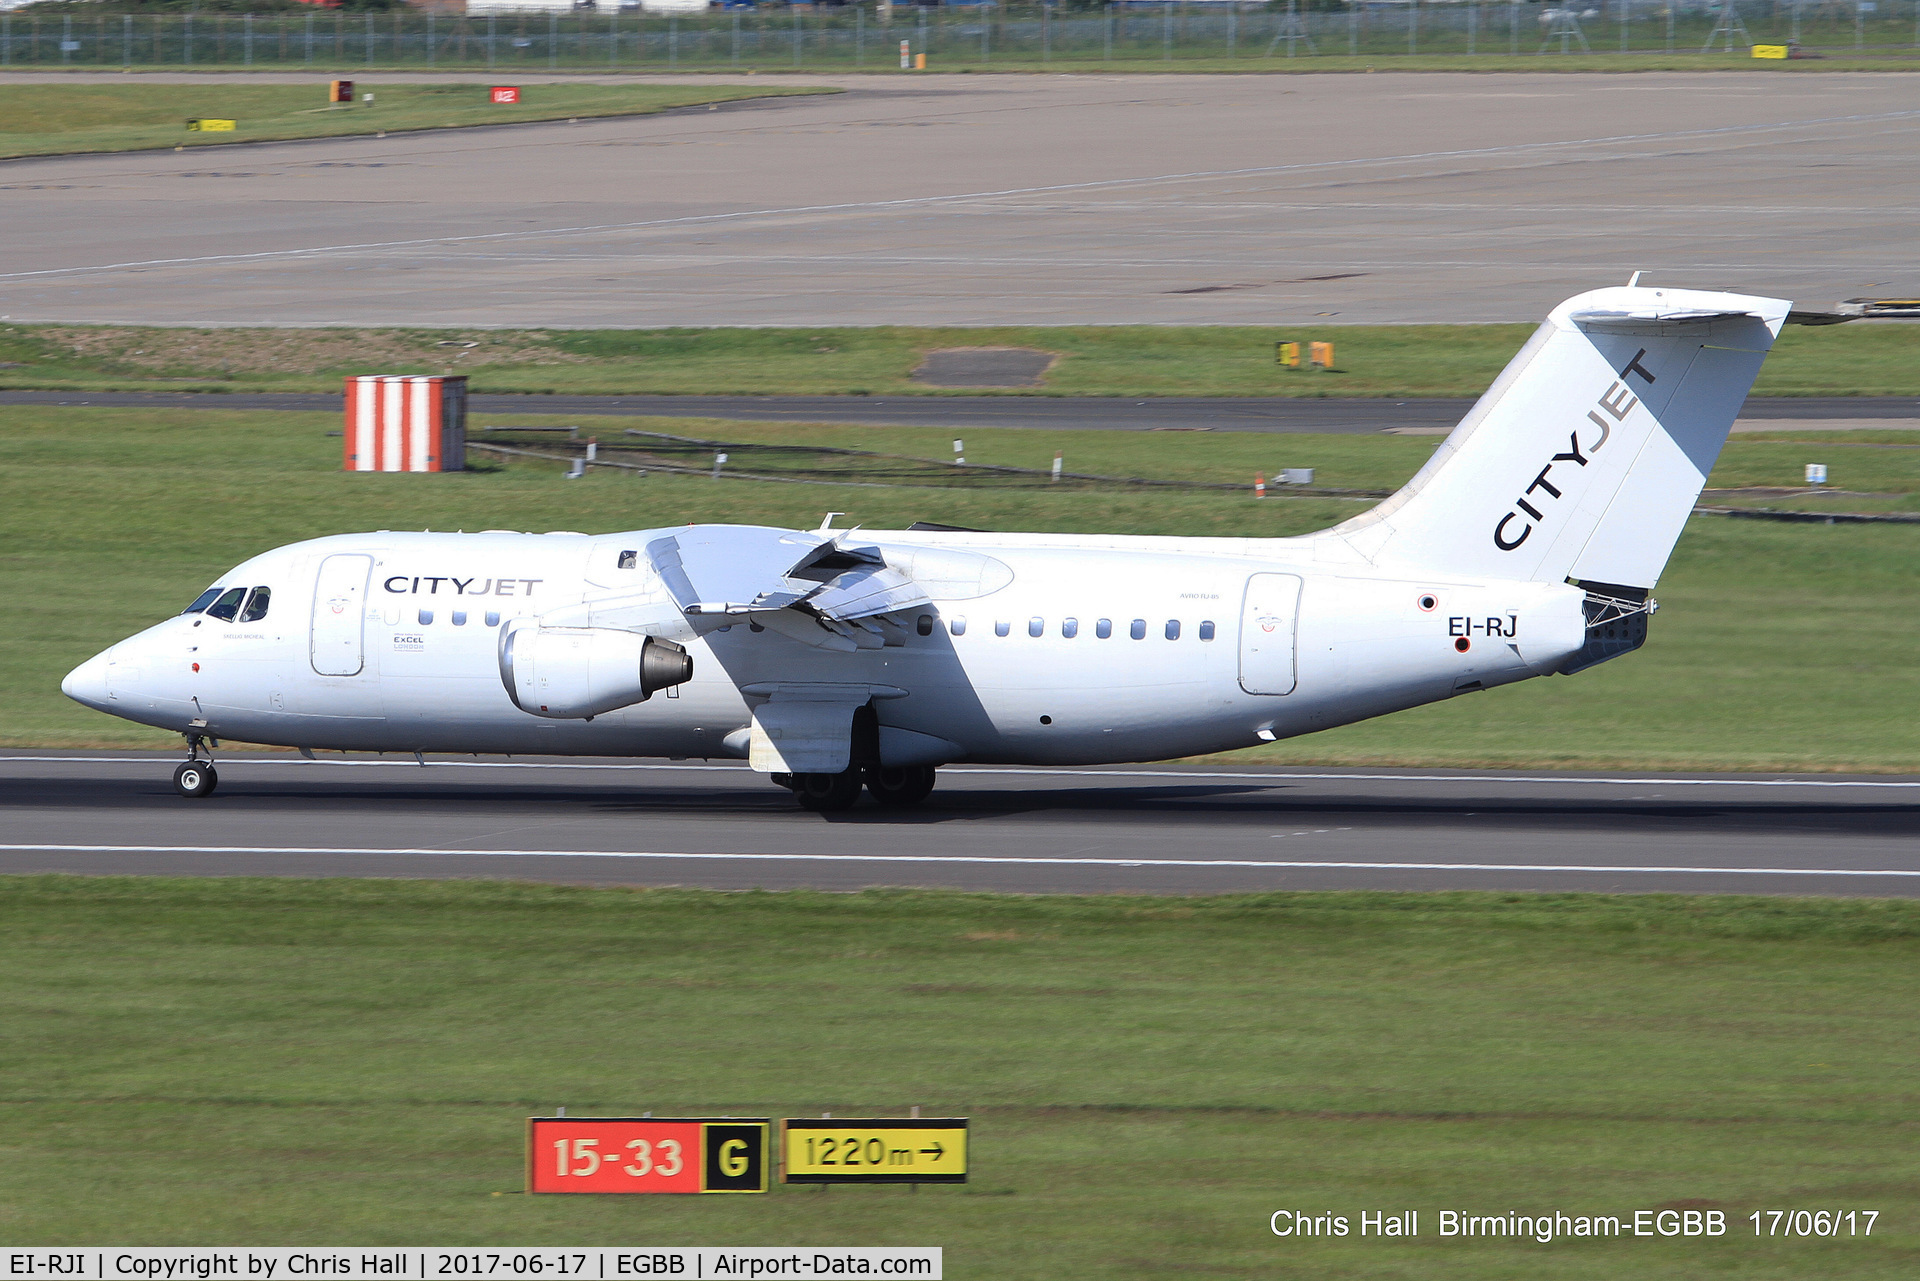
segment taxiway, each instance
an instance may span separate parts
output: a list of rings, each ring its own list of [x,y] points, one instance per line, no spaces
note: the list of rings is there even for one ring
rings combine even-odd
[[[244,325],[626,326],[1360,323],[1534,320],[1559,299],[1647,270],[1649,281],[1779,295],[1816,307],[1856,294],[1915,297],[1920,279],[1909,244],[1920,187],[1912,158],[1920,126],[1911,73],[1569,75],[1488,70],[1487,74],[802,76],[846,92],[639,117],[0,163],[10,229],[0,260],[0,317],[22,322]]]

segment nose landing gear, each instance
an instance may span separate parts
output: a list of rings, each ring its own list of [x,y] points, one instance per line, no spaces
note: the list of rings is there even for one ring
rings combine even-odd
[[[206,797],[214,791],[218,781],[210,749],[205,747],[205,741],[200,735],[190,735],[188,739],[189,759],[177,768],[173,777],[173,786],[182,797],[197,799]],[[206,760],[199,759],[204,750],[206,755]]]

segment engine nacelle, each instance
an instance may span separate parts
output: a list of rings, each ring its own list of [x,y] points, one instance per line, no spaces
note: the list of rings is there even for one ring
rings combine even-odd
[[[644,701],[655,692],[690,680],[693,659],[676,643],[641,634],[605,628],[559,628],[534,625],[503,630],[499,647],[500,676],[510,698],[525,713],[557,719],[582,719]]]

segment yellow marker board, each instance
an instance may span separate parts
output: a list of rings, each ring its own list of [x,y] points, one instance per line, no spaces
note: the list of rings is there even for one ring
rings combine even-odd
[[[226,119],[200,118],[198,119],[189,119],[186,126],[189,131],[235,131],[237,120]]]
[[[1782,45],[1757,45],[1752,45],[1752,57],[1762,59],[1787,59],[1790,55],[1790,46]]]
[[[837,1120],[788,1119],[782,1123],[782,1181],[788,1183],[957,1183],[967,1181],[968,1122],[966,1118],[911,1119],[885,1118]]]

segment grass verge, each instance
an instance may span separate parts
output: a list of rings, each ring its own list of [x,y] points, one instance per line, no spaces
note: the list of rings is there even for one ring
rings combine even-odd
[[[1040,388],[1014,389],[1023,395],[1122,396],[1471,397],[1482,393],[1533,331],[1533,325],[1177,326],[582,330],[339,329],[209,329],[15,324],[0,327],[0,388],[197,391],[336,391],[351,374],[466,374],[475,392],[615,394],[994,394],[995,388],[935,388],[910,377],[931,350],[960,347],[1029,347],[1056,354]],[[1789,327],[1774,347],[1754,389],[1761,396],[1920,395],[1920,325],[1869,322],[1833,327]],[[1333,341],[1336,367],[1326,370],[1289,369],[1275,363],[1276,342]]]
[[[599,471],[565,483],[560,464],[519,459],[445,477],[342,474],[334,415],[16,408],[0,409],[0,593],[15,604],[0,617],[0,744],[16,746],[167,745],[172,738],[83,709],[58,693],[60,675],[86,657],[181,607],[231,564],[269,547],[342,530],[523,528],[607,531],[710,520],[814,527],[829,508],[868,528],[898,528],[919,519],[999,530],[1273,536],[1309,533],[1365,509],[1365,502],[1091,485],[1001,484],[853,486],[828,463],[805,485]],[[1279,762],[1913,771],[1920,762],[1920,669],[1912,661],[1911,624],[1920,590],[1915,526],[1777,525],[1704,517],[1692,522],[1661,584],[1662,609],[1645,650],[1571,679],[1545,679],[1253,750],[1249,759]],[[1435,438],[981,430],[966,433],[969,461],[1045,469],[1059,449],[1073,471],[1241,483],[1282,466],[1316,466],[1322,485],[1392,490],[1438,445]],[[1915,449],[1734,440],[1714,476],[1790,486],[1805,460],[1828,460],[1836,488],[1920,491]],[[926,429],[598,420],[589,429],[612,439],[627,425],[735,440],[844,446],[934,458],[950,455],[950,433]]]
[[[32,878],[0,884],[0,1037],[10,1049],[0,1096],[0,1234],[10,1241],[278,1244],[690,1241],[944,1245],[952,1276],[1053,1279],[1179,1276],[1507,1278],[1906,1277],[1919,1244],[1920,1147],[1913,1143],[1920,905],[1910,901],[1450,894],[1276,894],[1205,899],[1027,898],[916,892],[738,894],[448,882]],[[778,1189],[762,1199],[520,1196],[522,1117],[564,1104],[572,1114],[899,1115],[912,1106],[975,1117],[973,1183],[943,1188]],[[1731,1228],[1723,1239],[1447,1240],[1433,1230],[1439,1209],[1625,1215],[1662,1206],[1722,1209]],[[1267,1217],[1276,1210],[1421,1209],[1420,1239],[1276,1240]],[[1757,1208],[1877,1208],[1873,1237],[1838,1241],[1757,1240],[1745,1217]]]
[[[373,104],[328,105],[322,76],[307,85],[261,85],[239,80],[197,84],[0,85],[0,158],[213,145],[606,116],[650,114],[673,108],[751,98],[839,92],[834,88],[754,85],[550,84],[523,86],[520,104],[492,104],[483,83],[381,84],[372,87]],[[237,121],[233,132],[189,131],[186,120],[210,117]]]

